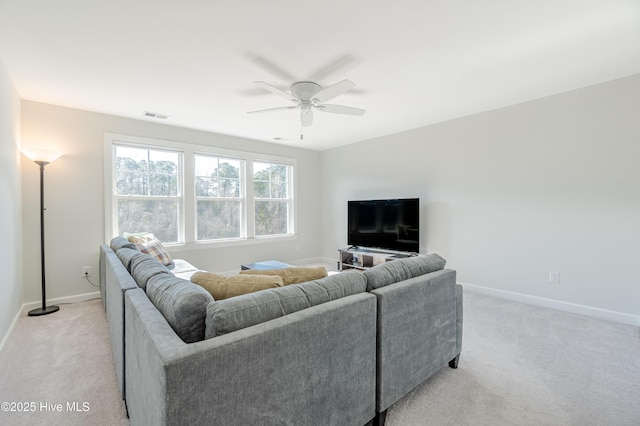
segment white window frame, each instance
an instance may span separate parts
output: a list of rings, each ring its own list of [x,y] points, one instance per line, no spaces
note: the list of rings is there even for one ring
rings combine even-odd
[[[177,241],[167,244],[178,244],[184,241],[184,228],[182,225],[184,221],[180,219],[184,216],[184,171],[184,155],[182,151],[166,147],[143,145],[140,144],[113,142],[110,152],[112,161],[115,156],[115,151],[117,147],[128,147],[146,150],[164,152],[169,152],[178,154],[177,174],[177,192],[175,196],[128,195],[118,195],[113,192],[116,182],[115,163],[112,164],[111,173],[112,171],[111,190],[111,209],[113,217],[113,222],[114,230],[117,230],[118,204],[119,200],[144,201],[167,201],[174,200],[177,204]]]
[[[246,187],[247,183],[246,170],[246,159],[238,156],[216,154],[215,153],[199,150],[193,152],[193,156],[194,172],[192,178],[194,180],[193,191],[194,203],[193,216],[194,236],[195,242],[199,243],[206,242],[219,242],[228,240],[247,239],[247,229],[246,222],[247,212],[246,214],[247,206]],[[203,197],[195,195],[195,156],[204,156],[234,160],[240,160],[239,178],[240,182],[240,197],[236,198],[224,197]],[[230,238],[207,240],[197,240],[197,224],[198,220],[197,215],[197,205],[198,201],[210,201],[215,200],[222,201],[226,200],[240,203],[240,236],[237,238]]]
[[[115,174],[114,151],[117,145],[133,146],[150,149],[169,150],[178,151],[182,153],[179,181],[182,202],[180,202],[178,232],[179,243],[165,245],[172,248],[172,251],[261,243],[284,240],[292,240],[297,238],[297,188],[295,184],[297,172],[297,161],[292,158],[193,144],[110,133],[104,133],[105,184],[105,241],[110,241],[117,233],[117,205],[114,201]],[[243,212],[241,220],[243,230],[241,238],[197,241],[196,228],[197,213],[195,191],[195,154],[207,155],[239,159],[244,162],[244,169],[241,173],[243,181],[241,184],[244,189]],[[290,165],[290,214],[287,234],[259,236],[255,237],[254,214],[255,209],[253,187],[253,161]]]
[[[289,235],[293,233],[295,228],[294,211],[295,202],[294,201],[294,189],[295,185],[293,184],[295,169],[291,164],[272,159],[266,159],[262,157],[255,157],[252,163],[253,168],[253,162],[267,163],[271,164],[288,166],[287,181],[287,190],[288,198],[259,198],[252,194],[253,212],[255,212],[255,201],[286,201],[288,208],[287,233],[279,235]],[[267,235],[255,236],[255,238],[266,238],[275,237],[279,234]],[[255,216],[252,222],[255,228]],[[253,179],[253,169],[251,175]]]

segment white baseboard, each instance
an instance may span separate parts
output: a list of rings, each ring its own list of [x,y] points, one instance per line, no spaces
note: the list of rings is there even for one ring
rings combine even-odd
[[[19,309],[9,327],[5,335],[0,343],[0,350],[1,352],[4,347],[5,343],[7,342],[15,327],[19,318],[23,315],[23,313],[22,309]]]
[[[100,290],[96,292],[88,293],[58,298],[48,300],[46,305],[51,305],[66,304],[82,302],[95,299],[97,298],[101,298]],[[39,301],[37,302],[29,302],[22,305],[21,313],[24,314],[33,309],[40,307],[43,302]]]
[[[338,259],[337,258],[325,257],[319,257],[318,256],[317,261],[332,265],[337,270],[338,263]]]
[[[22,304],[21,307],[16,314],[8,330],[0,343],[0,351],[1,351],[11,335],[20,317],[24,316],[30,310],[40,307],[42,302],[38,301],[39,302],[30,302]],[[82,302],[99,298],[101,298],[101,293],[99,292],[95,292],[47,300],[47,305],[56,305],[74,303]]]
[[[588,316],[636,326],[640,326],[640,316],[623,313],[594,307],[566,302],[534,296],[518,293],[459,282],[458,284],[462,285],[464,289],[473,292],[534,305]]]
[[[289,263],[295,266],[316,265],[316,264],[321,265],[325,265],[327,266],[332,265],[334,269],[337,264],[337,259],[322,257],[314,257],[312,258],[298,259],[289,261]]]

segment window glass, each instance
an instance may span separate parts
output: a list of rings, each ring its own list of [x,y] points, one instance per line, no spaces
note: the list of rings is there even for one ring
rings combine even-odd
[[[118,234],[142,232],[151,232],[163,242],[179,242],[178,222],[179,216],[179,173],[181,157],[180,153],[176,152],[125,146],[115,146],[115,200],[117,211],[117,222]]]
[[[137,148],[118,146],[116,150],[116,194],[121,195],[158,196],[176,196],[178,192],[178,172],[179,152],[166,152]]]
[[[241,177],[243,164],[243,160],[206,155],[195,155],[195,192],[197,208],[196,217],[197,240],[207,240],[237,238],[242,237],[242,194]]]
[[[240,175],[241,169],[241,160],[210,156],[200,155],[195,155],[195,196],[200,197],[241,197]]]
[[[255,224],[255,235],[260,236],[288,234],[290,227],[290,212],[292,205],[290,195],[290,186],[291,166],[283,164],[262,162],[253,162],[253,176]]]
[[[292,235],[294,231],[293,174],[293,160],[276,157],[259,160],[257,154],[179,143],[116,135],[105,136],[106,145],[112,154],[105,157],[105,182],[107,194],[111,194],[105,217],[108,238],[125,233],[151,232],[164,243],[185,244],[199,242],[214,242],[222,240],[248,240],[257,237]],[[251,165],[252,172],[247,174],[247,165]],[[192,176],[184,176],[186,169]]]
[[[178,235],[178,203],[175,201],[139,200],[135,199],[120,199],[118,202],[118,234],[122,235],[126,232],[130,233],[143,232],[152,232],[161,242],[176,242],[179,240]]]
[[[288,204],[284,201],[262,201],[256,200],[255,205],[255,232],[257,236],[272,235],[287,234],[288,226]]]
[[[197,240],[203,240],[224,239],[241,237],[241,204],[236,201],[207,201],[199,200],[197,203]]]

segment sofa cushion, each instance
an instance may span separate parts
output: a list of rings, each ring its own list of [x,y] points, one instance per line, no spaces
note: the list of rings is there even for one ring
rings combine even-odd
[[[131,249],[137,250],[136,245],[121,236],[117,236],[112,239],[110,243],[110,247],[113,251],[117,253],[118,250],[124,247]]]
[[[260,275],[273,275],[281,277],[284,285],[296,284],[319,279],[326,277],[328,276],[327,270],[323,267],[288,267],[288,268],[265,270],[244,270],[240,271],[240,274]]]
[[[131,274],[139,287],[146,291],[147,280],[155,275],[163,273],[169,273],[169,270],[155,258],[145,253],[138,253],[131,261]]]
[[[156,258],[164,265],[171,269],[175,266],[173,261],[160,241],[151,233],[147,233],[138,237],[136,234],[129,235],[128,240],[133,243],[141,252],[146,253]]]
[[[305,283],[270,289],[214,302],[207,307],[205,338],[210,338],[228,333],[267,321],[326,302],[366,291],[366,282],[364,277],[361,273],[354,271],[349,271],[344,273],[330,276],[322,279]]]
[[[155,275],[148,280],[146,293],[149,299],[163,315],[167,321],[182,340],[189,344],[204,339],[206,306],[214,300],[208,292],[201,287],[193,284],[189,281],[178,278],[167,272]]]
[[[127,270],[129,272],[131,272],[131,263],[135,257],[136,257],[142,253],[136,248],[132,249],[127,247],[123,247],[116,252],[117,257],[119,258],[121,262]]]
[[[270,288],[283,287],[283,282],[282,278],[276,275],[272,276],[264,275],[241,275],[225,276],[207,272],[201,271],[194,273],[191,277],[191,281],[207,290],[212,295],[215,300],[221,300],[236,296]]]
[[[367,270],[363,273],[367,282],[367,291],[369,291],[428,273],[443,269],[447,261],[437,254],[433,253],[425,256],[418,256],[401,259],[383,263]]]
[[[175,267],[171,269],[171,273],[177,277],[184,279],[189,280],[194,273],[199,271],[199,269],[192,265],[184,259],[173,259]]]

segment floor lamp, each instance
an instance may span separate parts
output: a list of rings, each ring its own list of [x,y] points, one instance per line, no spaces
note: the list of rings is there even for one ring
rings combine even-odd
[[[41,278],[42,304],[41,308],[34,309],[28,312],[28,316],[38,316],[50,314],[59,310],[59,307],[54,305],[50,306],[46,306],[46,289],[45,266],[45,242],[44,219],[44,172],[45,166],[54,161],[62,155],[61,153],[44,150],[24,150],[22,152],[39,166],[40,170],[40,217],[41,239]]]

